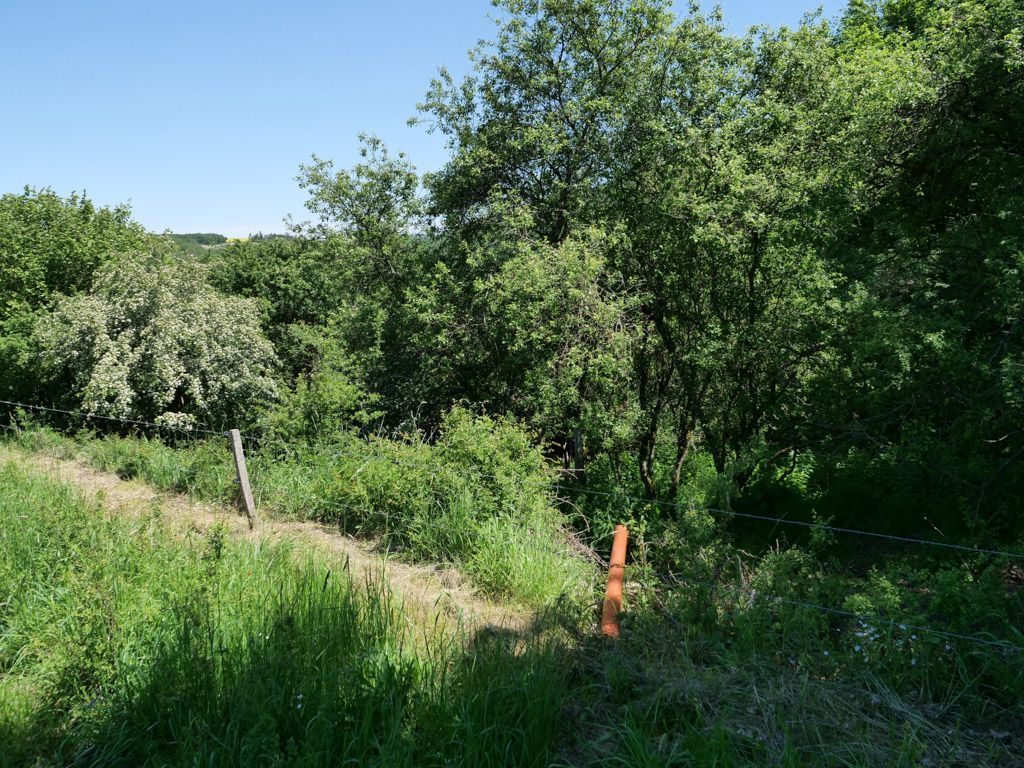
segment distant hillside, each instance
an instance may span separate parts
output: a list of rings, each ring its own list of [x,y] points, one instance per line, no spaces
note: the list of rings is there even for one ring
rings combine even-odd
[[[225,244],[228,240],[224,235],[213,233],[186,233],[184,234],[168,234],[167,237],[174,242],[179,252],[201,255],[210,248]]]

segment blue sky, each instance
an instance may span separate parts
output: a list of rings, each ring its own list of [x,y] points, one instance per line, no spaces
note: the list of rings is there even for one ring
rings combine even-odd
[[[343,0],[130,2],[123,0],[1,0],[0,5],[0,192],[16,192],[26,185],[49,186],[63,194],[84,190],[99,204],[131,201],[137,219],[153,231],[212,231],[236,236],[258,231],[281,231],[286,213],[305,219],[304,197],[294,180],[299,165],[315,152],[343,167],[355,162],[358,131],[376,133],[394,150],[404,150],[420,171],[436,170],[446,158],[443,138],[406,124],[440,64],[459,74],[467,70],[466,51],[493,31],[488,0],[381,1],[372,3]],[[726,24],[737,33],[754,24],[795,24],[818,0],[722,0]],[[843,0],[822,3],[829,17],[841,12]]]

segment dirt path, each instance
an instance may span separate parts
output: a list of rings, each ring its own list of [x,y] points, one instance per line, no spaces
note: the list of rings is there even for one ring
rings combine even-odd
[[[95,469],[84,462],[5,447],[0,449],[0,461],[12,460],[75,486],[109,510],[119,514],[151,513],[155,503],[172,524],[184,530],[205,530],[220,523],[235,537],[250,540],[291,541],[298,551],[314,551],[346,563],[355,581],[378,580],[382,574],[398,598],[409,621],[419,627],[457,629],[473,632],[489,627],[521,632],[533,623],[532,613],[487,600],[474,593],[455,570],[406,563],[388,557],[371,542],[342,535],[334,528],[315,523],[263,519],[251,532],[243,515],[224,505],[197,502],[184,495],[160,491],[140,481],[122,479],[113,473]]]

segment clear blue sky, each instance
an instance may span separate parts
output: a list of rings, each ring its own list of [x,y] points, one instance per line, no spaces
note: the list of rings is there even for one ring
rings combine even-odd
[[[145,0],[0,0],[0,192],[16,192],[26,185],[52,187],[61,194],[84,190],[99,204],[131,201],[137,219],[153,231],[210,231],[233,235],[282,230],[282,218],[289,213],[305,219],[304,197],[294,181],[298,166],[314,152],[344,167],[355,162],[358,131],[377,133],[394,150],[404,150],[421,172],[438,168],[446,157],[442,138],[406,124],[439,64],[459,75],[467,70],[466,51],[493,31],[488,0],[278,0],[149,2]],[[754,24],[794,24],[819,0],[722,0],[725,22],[736,33]],[[823,3],[827,16],[835,16],[846,2],[830,0]]]

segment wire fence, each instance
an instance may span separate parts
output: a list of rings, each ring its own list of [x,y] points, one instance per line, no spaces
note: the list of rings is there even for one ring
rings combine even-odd
[[[118,423],[138,427],[154,428],[161,431],[190,435],[226,436],[228,432],[221,430],[214,430],[201,425],[193,426],[182,426],[96,414],[53,407],[0,399],[0,404],[31,411],[59,413],[87,422],[93,420],[99,420],[111,423]]]
[[[965,641],[983,646],[992,647],[1008,653],[1024,653],[1024,647],[1005,640],[991,639],[908,622],[904,620],[889,619],[876,614],[852,611],[782,596],[772,593],[750,588],[747,592],[750,598],[747,605],[751,606],[758,601],[773,605],[784,605],[818,611],[830,615],[865,621],[903,631],[913,631],[936,636],[949,640]],[[722,585],[694,578],[690,576],[674,572],[655,575],[661,582],[669,581],[703,588],[710,591],[722,590]],[[742,593],[744,588],[738,585],[731,589],[736,594]]]
[[[730,517],[878,539],[900,544],[930,547],[1012,560],[1024,559],[1024,553],[897,535],[706,506],[668,501],[556,482],[549,485],[552,490],[608,499],[615,503],[652,505],[681,511],[700,512]],[[457,475],[467,479],[522,483],[522,478],[502,476],[471,467],[453,471],[450,466],[440,467],[435,463],[411,460],[373,451],[372,440],[362,441],[359,449],[274,440],[268,441],[252,435],[240,435],[241,441],[267,449],[288,449],[316,454],[319,458],[354,458],[364,462],[385,461],[396,466],[428,472],[429,479]],[[829,615],[870,622],[900,630],[910,630],[954,641],[961,641],[997,649],[1005,653],[1024,653],[1024,646],[1005,640],[968,634],[815,603],[749,588],[747,592],[750,604],[756,601],[817,611]],[[97,420],[192,437],[227,437],[230,433],[200,425],[182,426],[95,414],[87,414],[57,407],[0,399],[0,404],[13,409],[58,413],[87,422]],[[663,573],[652,572],[653,579],[663,584],[673,583],[699,587],[713,593],[722,589],[722,585],[670,571]],[[361,507],[335,499],[309,495],[300,497],[291,496],[291,501],[306,504],[316,509],[335,509],[365,513]],[[18,429],[14,423],[1,425],[7,431]],[[732,587],[737,594],[743,591],[743,584]],[[261,494],[260,498],[269,498],[271,494]],[[598,555],[597,561],[607,565]]]

